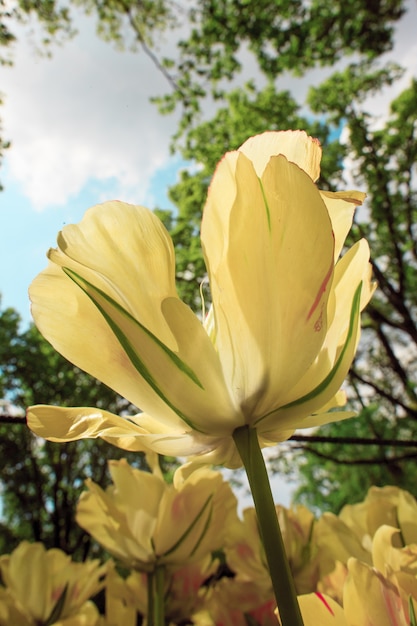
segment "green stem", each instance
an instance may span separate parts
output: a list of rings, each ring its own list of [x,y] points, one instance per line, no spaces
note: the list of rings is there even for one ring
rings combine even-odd
[[[261,537],[265,551],[275,596],[279,610],[282,626],[304,626],[300,611],[293,579],[286,554],[281,532],[278,521],[268,476],[263,456],[259,444],[256,429],[245,426],[234,430],[233,437],[247,474],[256,510]]]
[[[147,572],[147,626],[154,626],[154,572]]]
[[[155,592],[154,599],[154,626],[165,626],[165,569],[163,565],[157,565],[154,575]]]

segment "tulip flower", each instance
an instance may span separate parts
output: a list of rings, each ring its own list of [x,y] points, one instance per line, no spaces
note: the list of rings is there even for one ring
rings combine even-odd
[[[147,618],[150,625],[162,625],[165,621],[165,613],[170,607],[165,605],[166,584],[173,583],[173,572],[180,567],[210,559],[211,553],[221,548],[229,516],[235,514],[236,500],[228,483],[224,482],[221,474],[201,467],[190,474],[184,466],[175,471],[173,485],[168,485],[158,471],[151,473],[133,468],[123,459],[108,462],[113,484],[105,491],[91,480],[86,481],[89,491],[83,493],[77,507],[76,519],[79,525],[88,532],[106,549],[126,566],[138,572],[146,573]],[[122,605],[113,603],[116,612],[124,609]]]
[[[113,484],[104,491],[90,479],[85,482],[89,490],[83,493],[77,506],[76,522],[126,566],[142,572],[151,572],[160,565],[176,567],[200,560],[216,550],[221,549],[228,516],[235,512],[236,500],[228,483],[223,481],[221,474],[202,467],[184,478],[182,467],[175,472],[173,485],[169,485],[158,475],[133,468],[123,459],[119,461],[109,461],[109,467]]]
[[[362,542],[354,527],[349,526],[337,516],[331,513],[325,512],[318,521],[315,528],[315,541],[319,551],[320,569],[322,577],[332,572],[337,562],[347,564],[348,559],[353,556],[368,564],[372,564],[371,545],[366,541]]]
[[[204,607],[204,593],[200,593],[203,584],[208,578],[216,573],[217,563],[210,556],[199,562],[193,562],[179,568],[174,568],[166,572],[164,589],[165,609],[165,618],[167,624],[183,624],[193,622],[193,615]],[[149,595],[147,574],[134,571],[127,578],[122,579],[113,571],[111,577],[107,576],[106,599],[106,612],[108,623],[119,626],[136,625],[136,617],[137,613],[150,622],[148,604]],[[123,615],[127,614],[126,623]]]
[[[372,294],[368,245],[363,239],[339,259],[356,205],[365,197],[360,192],[321,193],[313,182],[319,177],[320,145],[301,131],[265,133],[248,140],[238,151],[227,153],[215,170],[203,216],[201,237],[210,283],[212,306],[204,325],[178,297],[175,288],[174,250],[171,239],[158,218],[147,209],[113,201],[91,208],[79,225],[67,225],[58,236],[58,248],[49,251],[49,265],[31,284],[32,314],[40,331],[64,357],[117,391],[144,412],[128,420],[97,409],[32,406],[28,412],[28,425],[34,432],[55,442],[100,436],[126,449],[153,449],[159,453],[177,456],[198,456],[200,460],[235,467],[242,464],[232,434],[242,426],[256,429],[261,447],[287,439],[297,428],[307,428],[350,416],[351,412],[326,411],[343,406],[345,396],[339,391],[355,353],[359,335],[359,313]]]
[[[94,626],[98,621],[99,614],[95,606],[88,600],[102,589],[104,585],[103,579],[106,572],[106,566],[101,566],[97,560],[81,563],[72,562],[70,557],[60,550],[56,549],[46,550],[43,544],[24,541],[10,554],[0,557],[0,572],[5,588],[0,595],[0,624],[5,626],[12,624],[16,626],[34,626],[45,623],[66,626],[84,626],[88,624]]]
[[[407,608],[403,604],[399,590],[394,584],[375,569],[353,558],[348,561],[349,574],[344,587],[343,599],[345,616],[349,626],[356,624],[370,626],[409,626],[410,622]]]
[[[417,543],[417,503],[415,498],[409,493],[394,486],[386,486],[384,487],[371,487],[368,492],[363,502],[352,505],[346,505],[339,514],[339,518],[349,526],[357,535],[362,544],[368,543],[371,547],[373,537],[377,529],[384,524],[398,528],[401,532],[395,539],[398,546]]]

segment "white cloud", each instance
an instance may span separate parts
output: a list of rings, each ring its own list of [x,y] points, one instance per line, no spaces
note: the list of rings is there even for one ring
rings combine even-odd
[[[2,79],[5,102],[2,112],[4,129],[3,136],[12,139],[12,146],[7,155],[10,175],[22,186],[23,192],[37,210],[64,205],[72,195],[78,194],[90,179],[114,181],[114,193],[127,200],[134,198],[136,202],[145,202],[150,176],[169,159],[169,142],[176,125],[175,116],[161,117],[148,97],[168,91],[168,84],[146,56],[140,53],[116,52],[110,44],[101,41],[95,36],[93,19],[82,17],[77,20],[79,33],[74,40],[55,50],[51,59],[40,58],[23,36],[16,47],[15,64],[11,69],[2,69]]]
[[[149,182],[155,172],[169,162],[169,141],[176,128],[176,116],[160,116],[156,107],[149,102],[149,96],[169,92],[169,84],[143,53],[116,52],[111,45],[97,38],[93,18],[80,16],[75,20],[79,33],[73,40],[53,50],[52,59],[39,58],[23,33],[16,47],[14,68],[0,68],[5,102],[1,112],[4,128],[3,137],[12,139],[12,147],[7,153],[8,172],[36,210],[41,211],[49,207],[63,206],[90,182],[105,183],[106,195],[151,205]],[[411,74],[416,75],[417,44],[413,33],[417,9],[410,0],[409,14],[402,20],[393,57],[408,68],[407,76],[395,89],[405,86]],[[302,99],[309,84],[317,84],[324,76],[324,70],[318,68],[300,80],[285,76],[279,82],[280,89],[290,88],[295,95]],[[372,112],[383,115],[393,94],[392,88],[372,101]],[[253,76],[254,62],[244,50],[246,72],[250,68]],[[166,45],[172,50],[176,35],[171,34]],[[236,82],[240,83],[247,79],[242,74]]]

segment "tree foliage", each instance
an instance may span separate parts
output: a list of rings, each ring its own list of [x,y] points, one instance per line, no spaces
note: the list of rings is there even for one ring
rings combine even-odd
[[[52,43],[64,41],[76,33],[74,16],[80,11],[94,17],[98,35],[121,49],[129,48],[142,50],[165,77],[171,91],[166,96],[155,99],[163,113],[172,111],[179,105],[182,111],[182,117],[177,136],[181,136],[194,123],[202,102],[208,96],[221,99],[227,93],[227,82],[233,80],[243,67],[242,50],[249,50],[255,58],[261,73],[271,81],[288,71],[299,75],[314,67],[333,64],[346,55],[357,54],[371,59],[391,49],[394,26],[406,10],[406,0],[352,0],[348,2],[320,0],[305,3],[301,0],[258,0],[255,7],[249,0],[195,0],[187,5],[171,0],[68,0],[62,3],[55,0],[19,0],[9,3],[2,0],[0,4],[0,64],[12,64],[11,46],[16,40],[16,24],[35,25],[41,49],[50,52]],[[161,34],[179,27],[174,58],[165,56],[161,52]],[[0,158],[8,143],[0,139]]]
[[[178,58],[165,60],[165,66],[169,68],[175,88],[173,92],[157,100],[163,113],[172,111],[178,104],[182,105],[183,114],[176,138],[182,136],[194,125],[196,116],[201,110],[201,102],[209,96],[219,99],[226,95],[229,83],[245,68],[245,52],[250,51],[257,64],[257,74],[274,81],[286,71],[298,76],[315,67],[331,66],[347,55],[355,54],[362,58],[373,59],[392,48],[394,25],[405,12],[407,3],[403,0],[377,0],[370,2],[362,0],[340,1],[314,0],[308,3],[301,0],[262,0],[256,3],[256,11],[251,1],[223,0],[202,0],[190,9],[191,33],[178,42]]]

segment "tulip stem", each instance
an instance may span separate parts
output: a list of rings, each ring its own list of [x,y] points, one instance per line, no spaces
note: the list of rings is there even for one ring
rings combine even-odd
[[[148,572],[147,575],[147,626],[154,626],[154,572]]]
[[[154,601],[154,626],[165,626],[165,591],[164,587],[165,583],[165,570],[163,565],[156,566],[154,577],[155,590]]]
[[[304,626],[298,602],[294,583],[286,554],[281,532],[279,525],[264,459],[260,448],[256,429],[244,426],[234,430],[233,437],[246,471],[253,498],[259,526],[261,539],[264,547],[273,587],[282,626]]]
[[[156,565],[155,569],[147,574],[148,605],[147,610],[147,626],[165,626],[165,608],[164,604],[165,600],[165,591],[164,587],[165,579],[165,571],[163,565]]]

